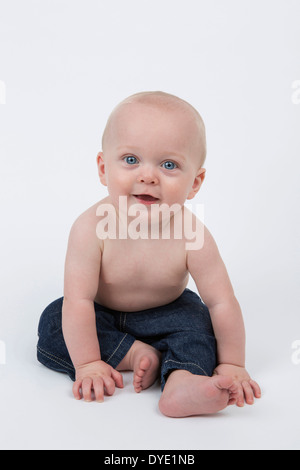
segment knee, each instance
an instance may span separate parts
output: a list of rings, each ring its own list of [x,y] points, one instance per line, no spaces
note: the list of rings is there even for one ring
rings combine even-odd
[[[38,334],[40,337],[47,336],[54,330],[55,331],[61,327],[62,307],[63,302],[63,298],[60,298],[48,305],[43,312],[39,320],[38,327]]]

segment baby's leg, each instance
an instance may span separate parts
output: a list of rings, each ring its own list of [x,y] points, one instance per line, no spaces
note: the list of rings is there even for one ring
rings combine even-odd
[[[133,383],[135,391],[138,393],[145,389],[149,388],[154,383],[158,377],[159,373],[161,358],[161,353],[151,346],[138,340],[136,340],[122,361],[116,368],[119,371],[130,370],[134,371],[134,376]]]
[[[165,415],[171,417],[184,417],[196,415],[202,415],[215,413],[225,408],[235,400],[231,397],[235,396],[237,389],[233,379],[227,376],[218,375],[211,377],[195,375],[185,370],[175,370],[169,376],[159,403],[160,411]]]

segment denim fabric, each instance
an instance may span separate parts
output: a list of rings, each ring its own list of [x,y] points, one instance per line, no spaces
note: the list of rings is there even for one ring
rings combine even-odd
[[[208,309],[197,294],[187,288],[178,299],[164,306],[131,313],[112,310],[95,303],[96,324],[102,360],[116,368],[128,352],[135,340],[139,340],[152,346],[162,353],[161,380],[162,390],[170,371],[178,369],[186,370],[197,375],[211,376],[216,366],[216,342]],[[75,371],[64,340],[62,330],[62,297],[49,305],[44,311],[40,319],[38,330],[39,338],[37,348],[37,356],[39,361],[47,367],[56,371],[67,373],[71,379],[75,381]]]

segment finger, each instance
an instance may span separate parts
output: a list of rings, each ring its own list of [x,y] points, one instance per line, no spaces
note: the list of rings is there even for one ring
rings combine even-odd
[[[235,405],[237,400],[235,400],[237,399],[230,396],[230,398],[228,402],[228,405]]]
[[[244,395],[243,388],[241,384],[242,383],[237,383],[236,400],[236,405],[239,407],[243,407],[244,405]]]
[[[122,388],[124,387],[123,382],[123,377],[121,373],[116,370],[112,368],[111,374],[113,379],[114,380],[116,385],[118,388]]]
[[[75,399],[80,400],[81,400],[82,396],[80,391],[82,382],[81,380],[76,380],[74,384],[72,389]]]
[[[235,396],[233,397],[238,397],[240,393],[240,383],[238,381],[234,380],[233,381],[230,387],[229,388],[230,395]]]
[[[242,384],[243,389],[244,393],[245,400],[247,404],[251,405],[254,403],[254,399],[253,392],[251,385],[247,381],[243,381]]]
[[[86,402],[91,402],[92,400],[92,386],[93,382],[91,378],[88,377],[83,379],[81,389],[82,387],[82,393],[83,397]]]
[[[240,394],[240,390],[237,384],[234,389],[233,386],[229,394],[229,404],[237,404]]]
[[[115,390],[115,381],[110,377],[106,377],[102,380],[104,380],[104,384],[107,395],[111,396],[112,395],[114,394]]]
[[[250,382],[249,382],[253,390],[255,398],[261,398],[261,390],[258,384],[254,380],[250,380]]]
[[[214,382],[215,386],[221,390],[226,390],[230,391],[234,385],[234,380],[232,377],[228,376],[216,375],[214,379]]]
[[[100,377],[96,377],[93,381],[93,388],[95,396],[95,400],[100,403],[102,403],[104,400],[104,383],[102,378]]]

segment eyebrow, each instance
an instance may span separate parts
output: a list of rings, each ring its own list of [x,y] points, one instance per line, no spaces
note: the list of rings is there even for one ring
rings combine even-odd
[[[167,155],[168,157],[166,158],[174,158],[179,159],[185,162],[186,161],[186,157],[184,155],[174,152],[163,152],[162,155]]]
[[[137,156],[141,154],[140,150],[138,147],[125,145],[127,146],[119,145],[121,146],[116,147],[116,151],[123,153],[133,153],[137,155]],[[162,158],[177,158],[183,161],[184,162],[186,161],[186,157],[183,155],[176,152],[168,151],[162,151],[161,154]]]

